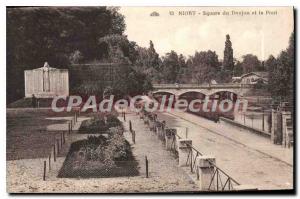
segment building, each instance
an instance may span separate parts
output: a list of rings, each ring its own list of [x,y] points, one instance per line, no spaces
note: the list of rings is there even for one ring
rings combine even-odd
[[[262,82],[265,84],[269,83],[268,82],[268,72],[251,72],[249,73],[243,74],[242,76],[238,77],[232,77],[232,81],[233,83],[248,84],[256,84],[261,81]]]
[[[59,69],[50,67],[48,63],[46,61],[43,67],[31,70],[26,70],[24,71],[25,83],[25,97],[32,97],[33,95],[38,98],[52,98],[56,96],[68,96],[69,94],[69,76],[68,69]]]

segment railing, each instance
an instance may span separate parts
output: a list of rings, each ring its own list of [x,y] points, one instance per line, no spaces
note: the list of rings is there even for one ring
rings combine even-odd
[[[226,84],[153,84],[153,88],[156,89],[183,89],[188,88],[186,89],[195,88],[209,89],[216,88],[251,88],[254,86],[250,84],[242,84],[228,83]]]
[[[236,180],[231,177],[227,173],[217,166],[214,162],[210,161],[209,162],[210,165],[213,169],[213,174],[211,177],[208,190],[217,191],[228,191],[233,190],[233,186],[236,185],[240,185]],[[165,129],[167,129],[167,127],[165,121],[159,121],[156,116],[152,116],[156,114],[147,113],[146,111],[142,111],[141,113],[140,111],[140,118],[145,120],[145,119],[153,120],[151,119],[155,118],[155,126],[157,127],[154,131],[157,135],[160,141],[161,140],[164,144],[166,141],[166,136]],[[199,179],[199,168],[198,168],[196,163],[197,157],[202,156],[204,155],[192,145],[190,144],[186,144],[186,146],[190,149],[185,164],[190,167],[190,172],[192,173],[196,173],[197,177],[198,181]],[[170,149],[170,151],[176,156],[174,157],[178,157],[178,150],[177,139],[183,139],[176,132],[172,138]]]

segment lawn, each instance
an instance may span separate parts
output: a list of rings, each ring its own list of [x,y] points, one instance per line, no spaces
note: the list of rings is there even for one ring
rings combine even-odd
[[[11,160],[33,158],[40,158],[47,157],[56,137],[59,138],[59,132],[50,132],[46,131],[47,125],[54,124],[63,123],[67,121],[63,120],[49,120],[45,118],[52,117],[59,117],[72,116],[74,113],[55,113],[48,109],[19,109],[9,110],[8,108],[6,117],[7,121],[7,147],[6,145],[7,160]]]

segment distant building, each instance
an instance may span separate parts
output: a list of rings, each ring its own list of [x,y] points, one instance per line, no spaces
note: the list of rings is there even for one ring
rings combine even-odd
[[[243,76],[237,77],[232,77],[232,81],[233,83],[248,84],[256,84],[260,81],[267,85],[268,81],[268,72],[251,72],[249,73],[241,75]]]
[[[32,97],[33,95],[38,98],[51,98],[57,96],[68,96],[69,94],[69,77],[68,70],[66,69],[59,69],[50,67],[48,63],[46,61],[43,67],[31,70],[25,70],[24,72],[25,84],[25,97]]]
[[[212,79],[210,82],[210,84],[214,85],[217,84],[218,84],[216,80]]]
[[[160,16],[158,12],[155,11],[151,13],[150,16]]]

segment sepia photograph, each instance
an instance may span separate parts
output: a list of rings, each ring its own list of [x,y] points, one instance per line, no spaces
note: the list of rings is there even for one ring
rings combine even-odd
[[[115,194],[158,193],[233,193],[295,193],[295,138],[296,93],[294,7],[267,7],[226,7],[202,6],[181,7],[167,6],[161,7],[95,6],[6,6],[6,190],[8,194],[30,193],[111,193]]]

